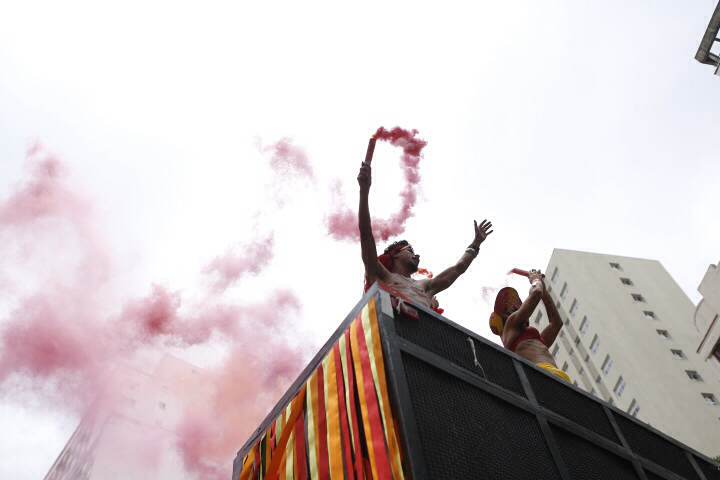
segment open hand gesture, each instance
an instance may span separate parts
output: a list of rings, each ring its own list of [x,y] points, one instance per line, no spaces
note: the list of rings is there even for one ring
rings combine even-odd
[[[484,242],[488,235],[493,232],[492,228],[492,224],[490,221],[484,220],[478,225],[474,219],[474,226],[475,236],[471,246],[477,249],[483,241]]]

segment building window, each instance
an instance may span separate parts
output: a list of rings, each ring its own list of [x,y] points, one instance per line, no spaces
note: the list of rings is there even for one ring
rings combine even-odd
[[[703,393],[701,394],[705,400],[709,405],[713,405],[716,406],[718,405],[718,401],[715,396],[711,393]]]
[[[718,341],[718,342],[715,346],[712,354],[719,363],[720,361],[720,341]]]
[[[539,325],[543,315],[542,312],[543,311],[538,311],[538,313],[536,316],[534,324]]]
[[[632,286],[634,285],[632,281],[629,278],[621,277],[620,280],[623,285]]]
[[[671,338],[669,332],[666,330],[660,329],[656,329],[657,334],[661,337],[667,340],[668,340]]]
[[[552,274],[551,279],[552,282],[555,282],[557,278],[558,274],[558,267],[555,267]]]
[[[685,370],[686,373],[689,378],[694,381],[702,382],[703,380],[701,376],[699,375],[697,371],[689,370]]]
[[[594,387],[592,387],[590,393],[591,395],[595,395],[596,392]]]
[[[599,345],[599,339],[596,333],[593,338],[590,344],[590,350],[592,353],[596,353]]]
[[[609,355],[606,355],[601,367],[602,372],[606,375],[608,374],[612,366],[613,362]]]
[[[676,349],[671,349],[672,354],[675,358],[680,359],[684,359],[686,358],[682,350]]]
[[[569,312],[571,316],[574,316],[577,311],[577,309],[578,303],[576,299],[573,299]]]
[[[609,264],[611,268],[615,270],[622,271],[622,269],[619,263],[611,262]]]
[[[573,355],[574,353],[574,348],[571,347],[568,353],[568,355]]]
[[[560,299],[564,299],[566,295],[567,291],[567,282],[564,282],[563,286],[560,293]]]
[[[568,364],[567,360],[566,362],[563,363],[562,370],[565,372],[567,372]]]
[[[582,366],[581,366],[578,372],[578,375],[583,375],[584,371],[584,367]]]
[[[587,317],[588,316],[584,316],[579,326],[579,330],[582,334],[586,333],[588,328],[589,324]]]
[[[581,337],[577,336],[574,341],[574,342],[576,346],[580,344],[580,338]]]
[[[613,389],[614,392],[619,399],[621,397],[625,387],[625,382],[622,376],[620,376]]]
[[[559,345],[556,344],[553,349],[552,351],[552,355],[554,356],[558,353],[559,349]]]
[[[656,315],[651,311],[643,311],[643,315],[647,318],[652,319],[656,319]]]
[[[636,416],[639,411],[639,406],[636,400],[634,399],[633,399],[630,404],[629,408],[628,409],[628,414],[634,417],[636,417]]]
[[[635,302],[643,302],[644,304],[645,300],[644,297],[640,294],[632,293],[634,294],[631,294],[632,297]]]
[[[599,384],[601,381],[601,376],[599,375],[597,375],[596,379],[595,377],[595,382]]]
[[[564,330],[561,330],[559,334],[559,337],[562,338],[566,335],[565,334]]]

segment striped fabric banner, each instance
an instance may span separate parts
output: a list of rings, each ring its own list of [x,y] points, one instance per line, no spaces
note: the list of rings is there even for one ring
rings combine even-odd
[[[399,443],[388,393],[375,297],[366,305],[311,375],[306,383],[244,458],[242,470],[236,480],[361,480],[370,479],[405,480]]]

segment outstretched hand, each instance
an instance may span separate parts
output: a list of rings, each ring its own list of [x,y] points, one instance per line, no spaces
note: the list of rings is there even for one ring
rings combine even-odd
[[[532,286],[538,286],[541,290],[544,296],[546,292],[544,283],[544,279],[545,275],[539,270],[533,269],[529,273],[528,278]]]
[[[490,221],[484,220],[478,225],[474,219],[474,228],[475,234],[474,239],[471,245],[476,248],[479,248],[480,244],[484,242],[488,235],[493,233],[492,227],[492,223]]]

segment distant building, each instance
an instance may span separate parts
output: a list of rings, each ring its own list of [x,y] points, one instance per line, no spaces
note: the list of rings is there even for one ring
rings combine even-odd
[[[697,354],[698,332],[693,322],[695,306],[658,261],[634,258],[555,249],[546,270],[547,284],[566,324],[552,349],[558,365],[572,377],[576,385],[709,456],[720,455],[720,376],[716,367]],[[541,307],[530,321],[540,329],[547,324],[547,314]],[[718,300],[716,286],[712,302]]]
[[[720,378],[720,261],[717,265],[710,265],[707,270],[698,288],[703,298],[699,303],[695,312],[694,320],[699,336],[699,343],[696,352],[709,368],[714,370],[716,378]]]
[[[213,387],[201,370],[177,358],[164,356],[152,373],[148,374],[128,366],[120,366],[108,376],[112,384],[111,395],[101,397],[88,411],[51,468],[44,478],[48,480],[108,480],[117,479],[148,480],[186,478],[181,460],[177,453],[177,431],[184,409],[208,398]]]

